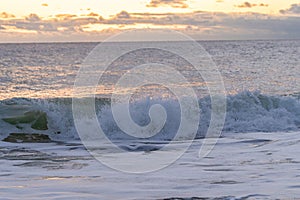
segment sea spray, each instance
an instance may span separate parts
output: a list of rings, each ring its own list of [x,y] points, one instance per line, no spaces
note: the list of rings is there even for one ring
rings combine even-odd
[[[268,132],[291,131],[296,131],[300,129],[300,100],[295,96],[275,96],[265,95],[259,92],[244,91],[234,95],[227,95],[227,107],[226,118],[223,130],[223,135],[227,132]],[[0,134],[1,140],[10,133],[40,133],[49,135],[52,139],[61,140],[79,139],[73,120],[72,109],[72,98],[35,99],[13,98],[14,99],[2,100],[0,103]],[[135,123],[141,126],[149,124],[149,110],[151,105],[158,104],[162,105],[165,109],[167,114],[167,119],[165,124],[161,131],[149,139],[158,140],[171,140],[176,135],[180,122],[180,105],[176,99],[153,99],[145,98],[130,103],[130,114]],[[113,118],[109,99],[98,98],[95,102],[95,106],[100,125],[107,136],[112,139],[136,139],[124,133],[120,129]],[[20,129],[13,124],[6,123],[3,119],[11,117],[19,116],[29,111],[40,111],[46,113],[48,130],[36,130],[31,128],[32,124],[20,124],[24,128]],[[210,121],[211,109],[210,97],[199,98],[199,107],[201,111],[197,138],[205,136]]]

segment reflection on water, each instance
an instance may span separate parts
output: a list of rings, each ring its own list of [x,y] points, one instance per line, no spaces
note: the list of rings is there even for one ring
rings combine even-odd
[[[98,43],[68,43],[66,44],[0,44],[0,90],[5,92],[0,92],[0,99],[5,99],[15,97],[29,97],[38,98],[61,97],[71,97],[73,93],[73,86],[76,75],[84,59]],[[300,88],[300,62],[299,58],[300,40],[288,40],[286,41],[226,41],[199,42],[212,57],[222,75],[227,92],[231,94],[246,90],[259,90],[264,93],[269,94],[291,94],[299,92]],[[109,67],[100,81],[96,93],[102,96],[108,96],[114,89],[114,85],[119,77],[136,65],[137,60],[147,60],[150,54],[155,58],[157,63],[163,59],[167,63],[175,62],[178,69],[188,80],[190,84],[201,94],[207,89],[201,78],[194,68],[190,66],[178,57],[166,55],[153,51],[149,52],[138,51],[115,60]],[[187,87],[182,84],[181,87]]]

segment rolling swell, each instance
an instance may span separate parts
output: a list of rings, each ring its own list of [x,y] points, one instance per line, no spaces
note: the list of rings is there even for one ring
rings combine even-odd
[[[271,96],[262,94],[259,92],[253,92],[245,91],[234,95],[227,96],[227,109],[226,118],[223,130],[223,134],[230,132],[268,132],[291,131],[298,131],[300,128],[300,103],[299,96]],[[72,113],[72,99],[68,98],[40,99],[34,99],[14,98],[0,101],[0,139],[2,139],[10,133],[40,133],[47,134],[52,138],[56,140],[80,139],[79,138],[74,125]],[[139,126],[147,125],[150,119],[148,115],[149,109],[153,104],[160,104],[165,107],[168,117],[164,128],[156,135],[151,138],[157,140],[169,140],[173,138],[177,131],[180,121],[180,107],[177,101],[172,99],[146,99],[135,102],[130,105],[130,110],[132,118]],[[101,127],[108,137],[118,139],[132,138],[121,131],[118,127],[113,118],[110,108],[109,100],[105,99],[97,99],[95,105],[98,117],[101,123]],[[32,128],[32,124],[21,123],[19,124],[10,124],[2,119],[20,116],[29,111],[41,111],[47,114],[48,130],[36,130]],[[201,111],[200,123],[197,135],[199,137],[204,136],[209,125],[211,105],[209,96],[199,99],[199,103]]]

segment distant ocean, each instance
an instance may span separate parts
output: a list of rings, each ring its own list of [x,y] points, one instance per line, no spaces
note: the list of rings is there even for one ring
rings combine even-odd
[[[72,107],[73,88],[77,73],[85,58],[98,43],[72,43],[0,44],[0,141],[6,138],[12,133],[39,133],[47,135],[54,143],[45,144],[39,143],[14,143],[1,141],[0,146],[0,196],[15,199],[19,193],[26,198],[37,199],[99,198],[146,199],[158,199],[176,197],[203,197],[227,199],[267,199],[300,197],[299,157],[300,107],[300,40],[260,40],[256,41],[202,41],[198,43],[208,52],[222,76],[227,94],[227,112],[221,139],[210,159],[198,161],[190,150],[186,157],[170,167],[170,171],[157,172],[153,174],[137,176],[124,174],[116,175],[91,158],[82,145],[73,122]],[[168,141],[173,138],[180,122],[180,107],[173,94],[165,89],[160,90],[158,86],[148,86],[137,92],[131,105],[132,118],[141,126],[149,123],[148,111],[150,106],[158,103],[164,106],[168,115],[166,124],[159,134],[151,138],[151,141]],[[96,92],[96,111],[104,131],[110,138],[125,141],[132,138],[124,134],[115,123],[109,108],[109,100],[115,81],[127,70],[134,66],[134,61],[118,59],[100,82]],[[203,80],[196,75],[195,69],[187,67],[179,69],[189,81],[197,93],[201,116],[196,138],[201,139],[206,133],[210,118],[210,97]],[[149,51],[132,56],[142,58],[152,53]],[[147,142],[138,145],[152,145]],[[165,182],[159,188],[160,180]],[[173,57],[165,57],[166,61]]]

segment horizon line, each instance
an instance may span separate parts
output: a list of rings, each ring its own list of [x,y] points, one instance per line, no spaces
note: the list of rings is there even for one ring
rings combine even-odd
[[[97,41],[22,41],[18,42],[14,41],[8,42],[7,41],[3,42],[0,41],[1,46],[3,44],[62,44],[67,43],[71,44],[82,43],[102,43],[106,41],[104,40],[102,40]],[[265,38],[255,39],[252,38],[248,39],[196,39],[193,41],[200,42],[220,42],[233,41],[231,42],[238,41],[277,41],[296,40],[300,40],[300,38]],[[191,40],[154,40],[148,41],[150,40],[147,40],[143,41],[111,41],[106,43],[124,43],[143,42],[187,42]]]

